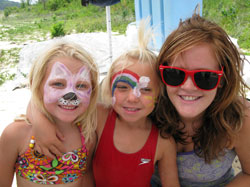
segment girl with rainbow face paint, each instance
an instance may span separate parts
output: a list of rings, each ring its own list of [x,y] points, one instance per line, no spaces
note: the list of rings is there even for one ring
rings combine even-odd
[[[134,123],[138,120],[143,120],[154,110],[155,102],[159,92],[159,88],[156,85],[158,79],[153,75],[151,67],[147,64],[142,65],[136,63],[130,66],[123,70],[119,71],[112,76],[111,82],[112,104],[114,110],[118,113],[120,118],[124,118],[124,120],[128,121],[132,120]]]
[[[179,186],[176,162],[176,152],[175,143],[171,137],[165,139],[160,136],[156,127],[151,117],[157,103],[157,99],[160,92],[159,79],[152,65],[156,60],[156,56],[151,52],[145,49],[144,54],[146,59],[140,58],[140,51],[131,51],[123,55],[114,62],[111,66],[107,76],[104,80],[101,86],[102,94],[102,101],[107,107],[100,105],[98,109],[98,123],[97,134],[99,138],[98,143],[93,161],[93,168],[96,186],[131,186],[135,185],[142,186],[150,186],[150,181],[155,163],[159,163],[161,175],[164,185]]]

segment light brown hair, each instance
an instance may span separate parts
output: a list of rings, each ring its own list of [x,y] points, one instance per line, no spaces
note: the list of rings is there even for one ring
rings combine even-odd
[[[166,64],[173,62],[174,58],[179,55],[184,51],[194,46],[204,43],[206,43],[210,45],[215,55],[217,62],[224,72],[220,87],[218,89],[214,100],[206,110],[203,119],[203,125],[198,129],[193,137],[194,147],[196,154],[204,158],[206,162],[210,162],[214,158],[218,157],[223,150],[231,145],[238,132],[242,125],[242,121],[244,116],[242,101],[239,100],[239,96],[245,97],[246,89],[249,89],[242,78],[243,59],[241,57],[237,49],[225,31],[221,27],[214,23],[203,18],[196,14],[184,21],[181,21],[177,29],[172,32],[167,38],[160,51],[157,62],[157,68],[162,64]],[[165,89],[159,100],[160,105],[158,105],[156,118],[159,122],[159,126],[161,129],[161,133],[164,137],[164,133],[172,133],[176,141],[185,144],[185,136],[182,130],[185,125],[181,120],[175,108],[168,97]],[[160,77],[160,73],[158,69],[158,74]]]

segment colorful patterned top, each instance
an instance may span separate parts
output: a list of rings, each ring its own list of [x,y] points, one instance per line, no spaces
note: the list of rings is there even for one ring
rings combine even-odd
[[[64,184],[76,181],[85,173],[86,167],[86,162],[88,154],[86,147],[84,143],[85,141],[83,135],[81,134],[82,147],[72,151],[65,153],[62,157],[58,156],[53,160],[38,152],[34,149],[29,147],[26,152],[18,157],[15,167],[16,173],[20,176],[28,180],[38,184]]]
[[[224,186],[232,180],[234,176],[234,172],[232,166],[232,164],[236,155],[235,151],[233,150],[226,150],[225,155],[220,157],[219,159],[215,159],[209,164],[205,163],[203,158],[198,157],[194,152],[194,151],[179,153],[178,152],[177,157],[178,173],[180,182],[182,187],[215,187]]]

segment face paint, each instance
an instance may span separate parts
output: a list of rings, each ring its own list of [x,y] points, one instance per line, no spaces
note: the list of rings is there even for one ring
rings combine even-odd
[[[157,97],[153,96],[144,96],[145,99],[150,100],[151,100],[151,103],[148,104],[147,107],[151,107],[151,106],[155,105],[156,101],[157,101]],[[153,94],[154,96],[154,92],[153,90]]]
[[[147,87],[150,80],[149,77],[143,76],[142,77],[141,76],[137,85],[134,89],[134,95],[138,97],[142,96],[141,95],[140,89],[142,88],[146,88]]]
[[[72,105],[77,106],[82,102],[85,104],[89,104],[91,93],[92,91],[90,75],[89,70],[87,66],[83,66],[78,72],[77,74],[72,74],[70,70],[63,64],[59,62],[55,62],[52,67],[50,74],[45,84],[44,89],[44,102],[47,103],[53,103],[58,102],[59,104],[66,105]],[[91,86],[87,89],[89,90],[84,89],[80,89],[77,87],[79,83],[81,87],[81,82],[86,82]],[[52,85],[55,84],[56,86]],[[61,85],[64,84],[66,85]]]
[[[147,87],[150,80],[150,78],[145,76],[143,76],[139,77],[136,73],[133,72],[125,69],[125,70],[119,72],[115,74],[112,78],[111,91],[112,89],[112,104],[116,103],[115,102],[114,93],[114,91],[116,87],[118,82],[122,82],[126,83],[131,86],[132,90],[133,88],[133,93],[136,97],[140,97],[141,95],[140,89],[143,88]]]
[[[58,101],[59,104],[63,105],[74,106],[78,106],[80,103],[80,101],[77,97],[75,93],[71,92],[68,93],[61,97]]]

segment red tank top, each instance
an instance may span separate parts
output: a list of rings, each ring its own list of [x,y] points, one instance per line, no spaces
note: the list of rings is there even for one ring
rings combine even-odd
[[[142,149],[135,153],[130,154],[122,153],[116,149],[113,143],[113,137],[116,118],[117,115],[113,110],[109,115],[106,121],[105,126],[102,133],[93,161],[93,168],[96,187],[150,187],[150,180],[153,174],[154,170],[154,160],[156,148],[158,137],[158,130],[155,125],[153,125],[149,136],[145,144]]]

